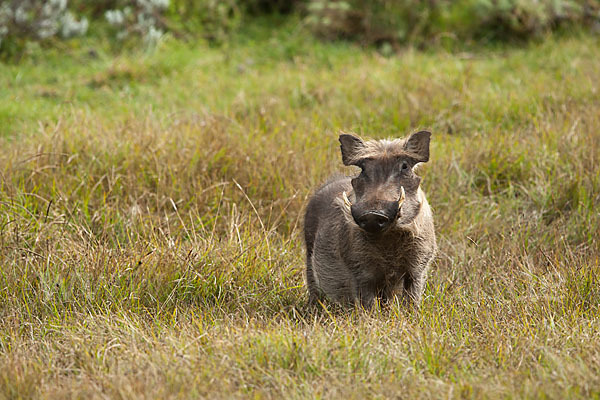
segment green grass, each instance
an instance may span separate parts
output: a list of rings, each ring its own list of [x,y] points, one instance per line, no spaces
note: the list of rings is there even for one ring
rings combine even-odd
[[[13,398],[262,398],[600,398],[600,162],[599,39],[591,36],[556,37],[522,47],[484,48],[467,53],[406,50],[391,59],[344,43],[318,44],[296,27],[283,26],[268,35],[260,31],[223,49],[167,41],[155,53],[126,52],[116,57],[98,47],[99,57],[89,57],[86,46],[97,46],[93,40],[65,53],[45,50],[18,65],[0,66],[0,397]],[[330,305],[310,313],[303,284],[302,211],[312,190],[331,173],[343,170],[336,137],[341,129],[372,137],[403,136],[421,127],[434,131],[431,162],[422,168],[423,186],[434,209],[440,252],[432,268],[421,309],[342,310]]]

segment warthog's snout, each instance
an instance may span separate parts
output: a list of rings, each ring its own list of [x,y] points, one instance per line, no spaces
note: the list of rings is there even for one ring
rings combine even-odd
[[[401,187],[401,194],[398,201],[380,201],[377,209],[368,208],[368,204],[364,203],[352,204],[348,198],[346,192],[342,194],[345,205],[350,208],[353,219],[360,228],[371,234],[376,234],[385,231],[397,218],[400,212],[400,208],[405,200],[405,192],[403,187]]]
[[[358,207],[353,206],[351,209],[354,220],[360,228],[371,234],[381,233],[392,224],[395,220],[399,210],[397,202],[389,202],[386,207],[380,210],[372,210],[364,212],[357,210]]]

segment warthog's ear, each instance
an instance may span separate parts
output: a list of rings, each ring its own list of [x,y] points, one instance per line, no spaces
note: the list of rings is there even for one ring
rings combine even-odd
[[[341,144],[342,162],[346,165],[356,165],[360,158],[357,156],[364,147],[364,142],[359,138],[353,135],[349,134],[342,134],[338,137]]]
[[[419,162],[427,162],[429,159],[429,149],[431,133],[428,131],[418,131],[420,132],[413,133],[406,141],[404,145],[404,150],[408,152]]]

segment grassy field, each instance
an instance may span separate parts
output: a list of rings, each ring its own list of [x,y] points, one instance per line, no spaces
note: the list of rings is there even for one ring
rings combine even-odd
[[[285,26],[272,33],[257,32],[222,49],[166,41],[155,53],[128,52],[116,57],[91,43],[66,51],[43,50],[21,64],[0,66],[0,398],[567,398],[600,398],[600,37],[571,35],[517,47],[483,48],[467,52],[406,50],[391,58],[343,43],[318,44],[294,27]],[[341,165],[337,136],[341,129],[374,138],[405,135],[423,127],[433,131],[431,162],[422,168],[423,187],[434,210],[440,252],[432,268],[421,310],[406,310],[397,304],[382,310],[341,310],[330,305],[311,313],[303,283],[302,211],[312,190],[332,172],[354,173]]]

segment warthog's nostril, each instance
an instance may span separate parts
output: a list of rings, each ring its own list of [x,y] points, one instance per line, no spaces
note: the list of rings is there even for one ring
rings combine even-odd
[[[390,220],[388,217],[382,214],[371,212],[364,214],[358,218],[356,222],[361,228],[370,233],[377,233],[382,231],[389,224]]]

